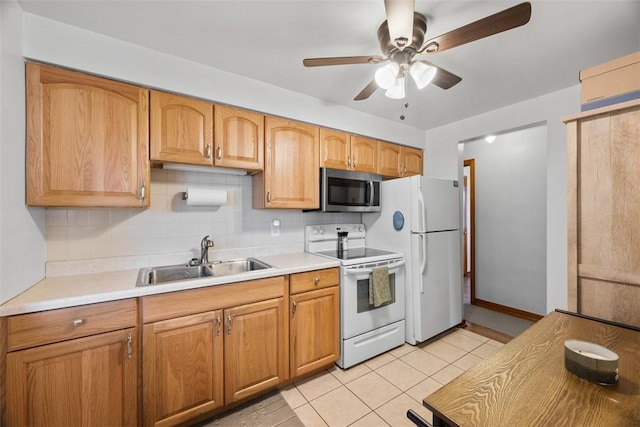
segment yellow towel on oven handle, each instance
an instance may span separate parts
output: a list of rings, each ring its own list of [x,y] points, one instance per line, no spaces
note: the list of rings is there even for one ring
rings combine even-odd
[[[373,268],[372,271],[369,283],[369,304],[378,307],[384,304],[391,302],[392,298],[389,280],[389,271],[387,266]]]

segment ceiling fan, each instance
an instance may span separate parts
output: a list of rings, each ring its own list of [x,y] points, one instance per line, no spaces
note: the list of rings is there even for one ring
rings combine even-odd
[[[379,88],[385,89],[387,97],[400,99],[405,97],[405,77],[408,72],[420,90],[430,83],[447,90],[461,81],[460,77],[425,60],[415,59],[420,55],[430,55],[524,25],[529,21],[531,13],[531,4],[527,2],[522,3],[425,41],[425,36],[427,27],[426,18],[421,14],[414,11],[416,0],[385,0],[386,19],[379,28],[377,34],[383,56],[378,55],[316,58],[303,59],[303,66],[308,67],[355,64],[387,64],[375,71],[375,78],[353,99],[357,101],[367,99]]]

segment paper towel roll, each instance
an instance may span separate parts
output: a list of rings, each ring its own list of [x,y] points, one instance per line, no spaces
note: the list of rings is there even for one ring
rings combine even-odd
[[[188,188],[184,194],[183,192],[183,197],[186,201],[186,206],[217,206],[226,204],[227,200],[227,190],[212,189]]]

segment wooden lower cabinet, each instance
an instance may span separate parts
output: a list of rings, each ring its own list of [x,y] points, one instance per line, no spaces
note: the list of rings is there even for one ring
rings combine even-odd
[[[6,356],[6,414],[7,426],[137,426],[137,378],[137,328],[131,328],[118,331],[10,352]]]
[[[339,293],[338,286],[301,293],[291,297],[291,303],[290,338],[291,342],[290,367],[292,377],[303,375],[320,368],[329,366],[339,358]]]
[[[152,426],[173,425],[213,410],[223,405],[223,342],[221,321],[222,311],[218,310],[147,324],[143,330],[143,365],[144,425]]]
[[[339,326],[340,313],[339,290],[339,270],[335,268],[326,269],[290,275],[290,371],[292,377],[304,375],[320,368],[329,366],[339,358],[340,331]]]
[[[273,388],[288,378],[287,370],[288,356],[288,338],[285,331],[284,298],[277,298],[232,308],[224,311],[225,319],[225,404],[229,404],[266,390]]]

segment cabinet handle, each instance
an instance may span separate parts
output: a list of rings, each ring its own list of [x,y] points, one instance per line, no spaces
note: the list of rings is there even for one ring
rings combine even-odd
[[[127,335],[127,358],[130,359],[131,359],[133,354],[132,349],[132,333],[129,332]]]
[[[216,156],[218,160],[221,160],[222,158],[222,150],[220,146],[218,146],[216,152],[217,153]]]
[[[220,316],[217,316],[216,319],[216,336],[219,336],[220,334],[220,329],[221,321]]]
[[[349,155],[347,158],[347,169],[350,169],[351,165],[351,158]]]
[[[267,203],[270,203],[271,201],[270,191],[267,191]]]
[[[84,323],[83,319],[76,319],[72,322],[74,327],[78,327],[82,325]]]
[[[293,301],[292,304],[292,318],[295,314],[297,309],[297,305],[296,301]]]
[[[354,158],[353,161],[353,169],[356,170],[357,168],[357,159]]]
[[[231,332],[231,326],[232,318],[230,314],[229,314],[226,319],[227,326],[226,324],[227,332],[228,336]]]
[[[319,285],[320,281],[320,277],[316,277],[314,281],[316,288]]]
[[[141,203],[144,203],[146,195],[146,188],[144,183],[143,183],[140,189],[140,195],[139,199]]]
[[[209,144],[207,144],[206,148],[205,157],[208,159],[212,158],[211,157],[211,145]]]

